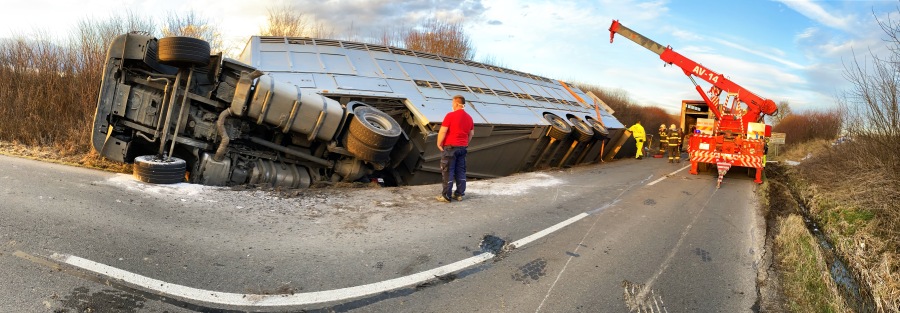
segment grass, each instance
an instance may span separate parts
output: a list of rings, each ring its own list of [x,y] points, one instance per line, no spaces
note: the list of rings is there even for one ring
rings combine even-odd
[[[860,141],[834,146],[827,141],[813,141],[795,146],[776,159],[798,161],[812,154],[798,166],[781,168],[777,177],[802,198],[807,205],[810,217],[818,222],[821,229],[834,245],[837,254],[858,274],[860,282],[866,285],[871,292],[879,312],[900,312],[900,184],[896,180],[896,173],[891,170],[895,154],[871,154],[866,152],[880,147],[868,147],[868,142]],[[793,284],[793,288],[799,288],[800,283],[789,280],[808,281],[805,275],[793,274],[785,278],[784,285]],[[822,303],[810,300],[790,300],[794,303]],[[795,293],[791,296],[813,297],[805,293]],[[800,244],[794,244],[792,249],[798,249]],[[769,201],[772,206],[776,205],[775,201]],[[776,253],[791,253],[785,250]],[[798,258],[792,255],[788,260]]]
[[[0,155],[5,155],[66,165],[97,169],[113,172],[130,174],[132,172],[131,165],[108,160],[101,157],[96,151],[91,151],[86,153],[82,152],[61,151],[53,147],[27,145],[14,142],[8,142],[0,140]]]
[[[861,229],[867,226],[869,223],[875,216],[873,212],[864,209],[848,208],[835,208],[833,209],[823,210],[821,222],[828,227],[834,227],[837,232],[842,236],[852,237]]]
[[[790,160],[791,161],[800,161],[810,155],[818,155],[825,151],[831,147],[831,140],[820,139],[796,145],[786,145],[782,153],[777,156],[772,157],[770,160],[782,162]]]
[[[847,308],[841,297],[837,292],[825,262],[824,257],[818,247],[815,239],[806,228],[802,218],[795,214],[791,214],[777,219],[777,233],[775,243],[775,248],[778,253],[775,254],[776,262],[781,271],[786,304],[791,312],[846,312]]]

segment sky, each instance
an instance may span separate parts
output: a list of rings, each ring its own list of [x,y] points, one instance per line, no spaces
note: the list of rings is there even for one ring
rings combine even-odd
[[[591,84],[624,91],[639,104],[660,107],[677,114],[682,99],[700,99],[691,82],[678,67],[667,66],[653,53],[620,36],[610,44],[608,29],[613,19],[655,41],[725,76],[758,95],[778,102],[788,101],[793,111],[828,109],[836,106],[836,97],[852,87],[843,75],[844,65],[855,57],[864,62],[873,55],[887,56],[886,36],[876,21],[900,20],[900,2],[852,0],[836,1],[788,0],[752,0],[732,1],[710,0],[606,0],[584,1],[550,0],[473,0],[451,1],[427,0],[394,1],[390,0],[295,0],[264,1],[210,0],[97,0],[63,1],[38,0],[22,1],[0,0],[4,3],[0,16],[0,38],[27,35],[40,31],[61,39],[67,38],[79,21],[87,19],[102,20],[129,11],[161,21],[167,14],[193,11],[206,18],[221,30],[226,41],[240,47],[264,25],[268,8],[289,5],[302,11],[338,33],[376,34],[393,27],[411,27],[428,18],[462,23],[476,51],[475,61],[490,59],[505,67],[554,79]],[[705,91],[710,85],[698,81]]]

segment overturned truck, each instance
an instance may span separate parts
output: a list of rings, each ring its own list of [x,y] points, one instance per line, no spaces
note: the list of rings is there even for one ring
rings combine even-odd
[[[109,46],[92,133],[92,146],[105,158],[133,164],[136,178],[151,183],[189,182],[210,185],[251,184],[285,188],[302,188],[323,181],[354,181],[379,179],[390,185],[420,184],[440,182],[439,155],[435,142],[443,116],[451,110],[451,98],[458,93],[467,99],[467,110],[476,122],[475,136],[469,148],[469,177],[490,178],[545,167],[557,167],[597,161],[615,153],[626,135],[623,125],[605,110],[599,110],[599,99],[563,82],[476,62],[386,46],[347,41],[286,37],[252,37],[237,61],[211,52],[208,42],[186,37],[155,38],[143,33],[131,33],[118,36]]]

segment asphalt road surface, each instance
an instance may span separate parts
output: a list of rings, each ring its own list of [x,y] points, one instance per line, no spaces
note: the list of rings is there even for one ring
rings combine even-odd
[[[160,186],[138,183],[129,176],[0,156],[0,312],[179,312],[208,311],[449,312],[753,312],[757,298],[756,277],[764,240],[764,225],[754,193],[755,185],[744,170],[732,170],[719,190],[712,173],[689,175],[685,163],[669,164],[663,159],[627,160],[471,182],[465,201],[446,204],[434,201],[439,185],[386,188],[334,188],[291,191],[240,190],[189,185]]]

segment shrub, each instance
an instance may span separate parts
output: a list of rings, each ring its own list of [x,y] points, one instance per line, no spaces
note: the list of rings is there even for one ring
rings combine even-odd
[[[779,123],[773,126],[773,131],[786,133],[786,145],[794,145],[818,139],[834,140],[838,137],[842,128],[842,116],[839,110],[835,109],[820,111],[810,111],[802,113],[795,113],[787,115],[780,119]]]

